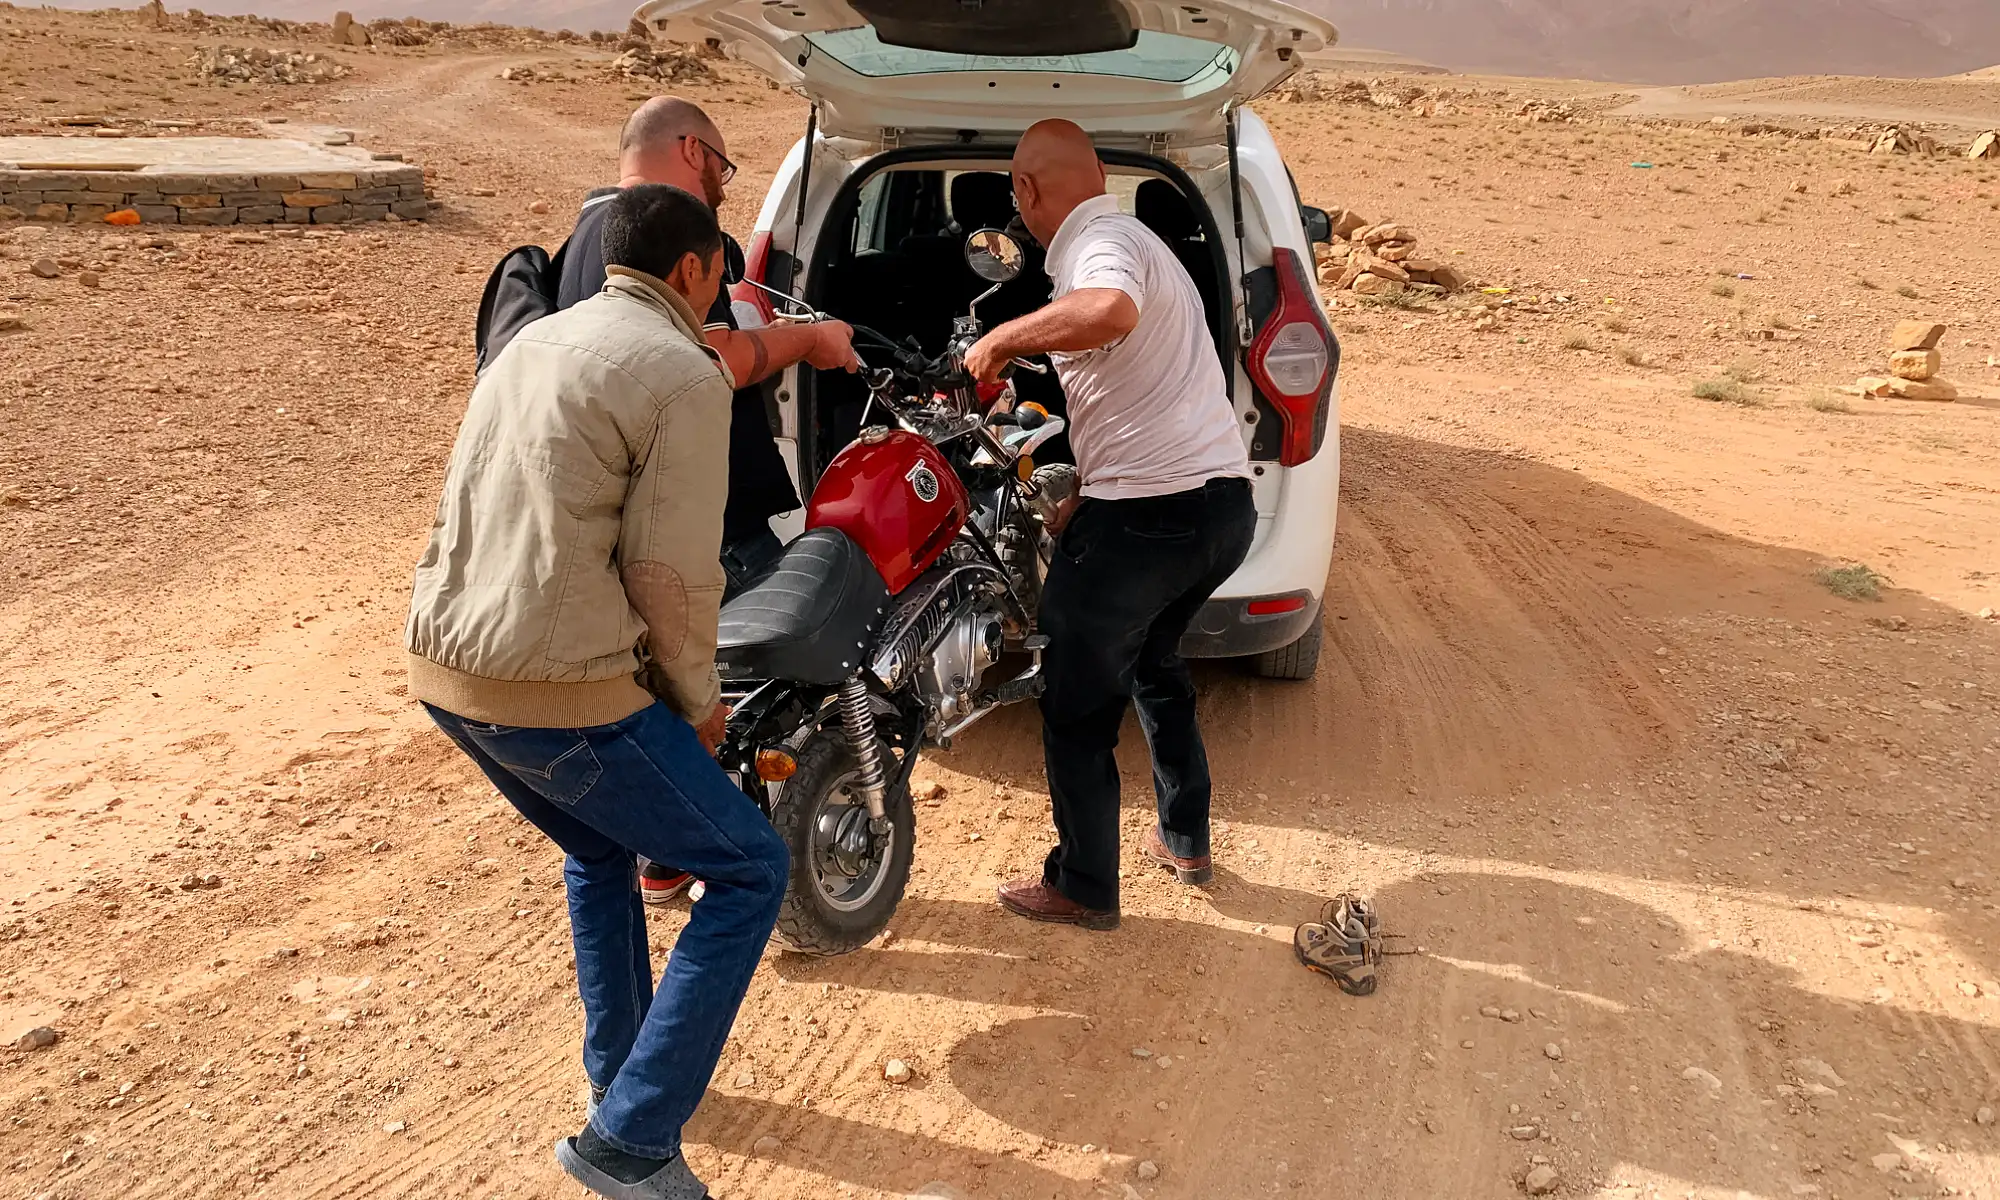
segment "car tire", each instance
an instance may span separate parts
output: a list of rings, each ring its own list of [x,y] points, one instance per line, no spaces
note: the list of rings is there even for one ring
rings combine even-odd
[[[1309,680],[1315,676],[1324,638],[1324,626],[1316,619],[1311,627],[1295,641],[1285,646],[1253,656],[1251,660],[1252,669],[1257,676],[1265,678],[1291,680]]]

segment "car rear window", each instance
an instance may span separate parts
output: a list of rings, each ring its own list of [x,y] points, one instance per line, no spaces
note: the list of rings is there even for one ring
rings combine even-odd
[[[915,49],[883,43],[872,26],[806,35],[815,53],[823,54],[860,75],[877,78],[925,74],[962,73],[1043,72],[1123,77],[1166,83],[1186,83],[1209,71],[1233,74],[1239,57],[1234,49],[1198,39],[1142,29],[1133,48],[1075,55],[1041,56],[973,55]]]

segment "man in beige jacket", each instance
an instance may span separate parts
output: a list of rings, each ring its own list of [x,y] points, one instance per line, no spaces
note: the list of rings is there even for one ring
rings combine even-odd
[[[472,397],[451,458],[430,543],[418,567],[406,636],[412,693],[512,804],[562,848],[579,986],[585,1012],[584,1063],[593,1098],[585,1129],[555,1146],[562,1167],[596,1194],[625,1200],[698,1200],[707,1193],[680,1156],[680,1130],[700,1100],[775,921],[789,869],[784,842],[711,757],[726,717],[713,664],[723,575],[718,559],[727,477],[732,378],[700,330],[722,280],[722,236],[711,210],[683,190],[649,183],[609,200],[601,239],[609,276],[599,294],[524,328],[486,372]],[[654,996],[643,907],[635,888],[635,855],[680,864],[706,882]]]

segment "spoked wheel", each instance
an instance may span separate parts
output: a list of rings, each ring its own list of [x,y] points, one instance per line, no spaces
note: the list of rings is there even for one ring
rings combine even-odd
[[[824,957],[851,952],[876,937],[888,924],[907,884],[914,849],[915,819],[907,787],[894,789],[886,799],[887,830],[874,831],[858,784],[859,764],[837,728],[818,731],[800,752],[796,771],[783,785],[770,818],[791,852],[791,876],[776,928],[787,948]],[[890,779],[897,776],[890,758]]]

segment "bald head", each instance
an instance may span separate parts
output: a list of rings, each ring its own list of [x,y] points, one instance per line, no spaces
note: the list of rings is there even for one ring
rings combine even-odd
[[[1031,233],[1045,245],[1052,240],[1066,218],[1078,205],[1105,192],[1105,174],[1091,138],[1079,126],[1067,120],[1051,119],[1032,125],[1019,140],[1011,165],[1017,204]]]
[[[654,97],[646,101],[630,115],[620,135],[620,185],[628,187],[643,183],[660,183],[678,187],[705,199],[712,208],[719,208],[724,198],[718,156],[725,154],[723,136],[707,114],[695,103],[676,97]]]

